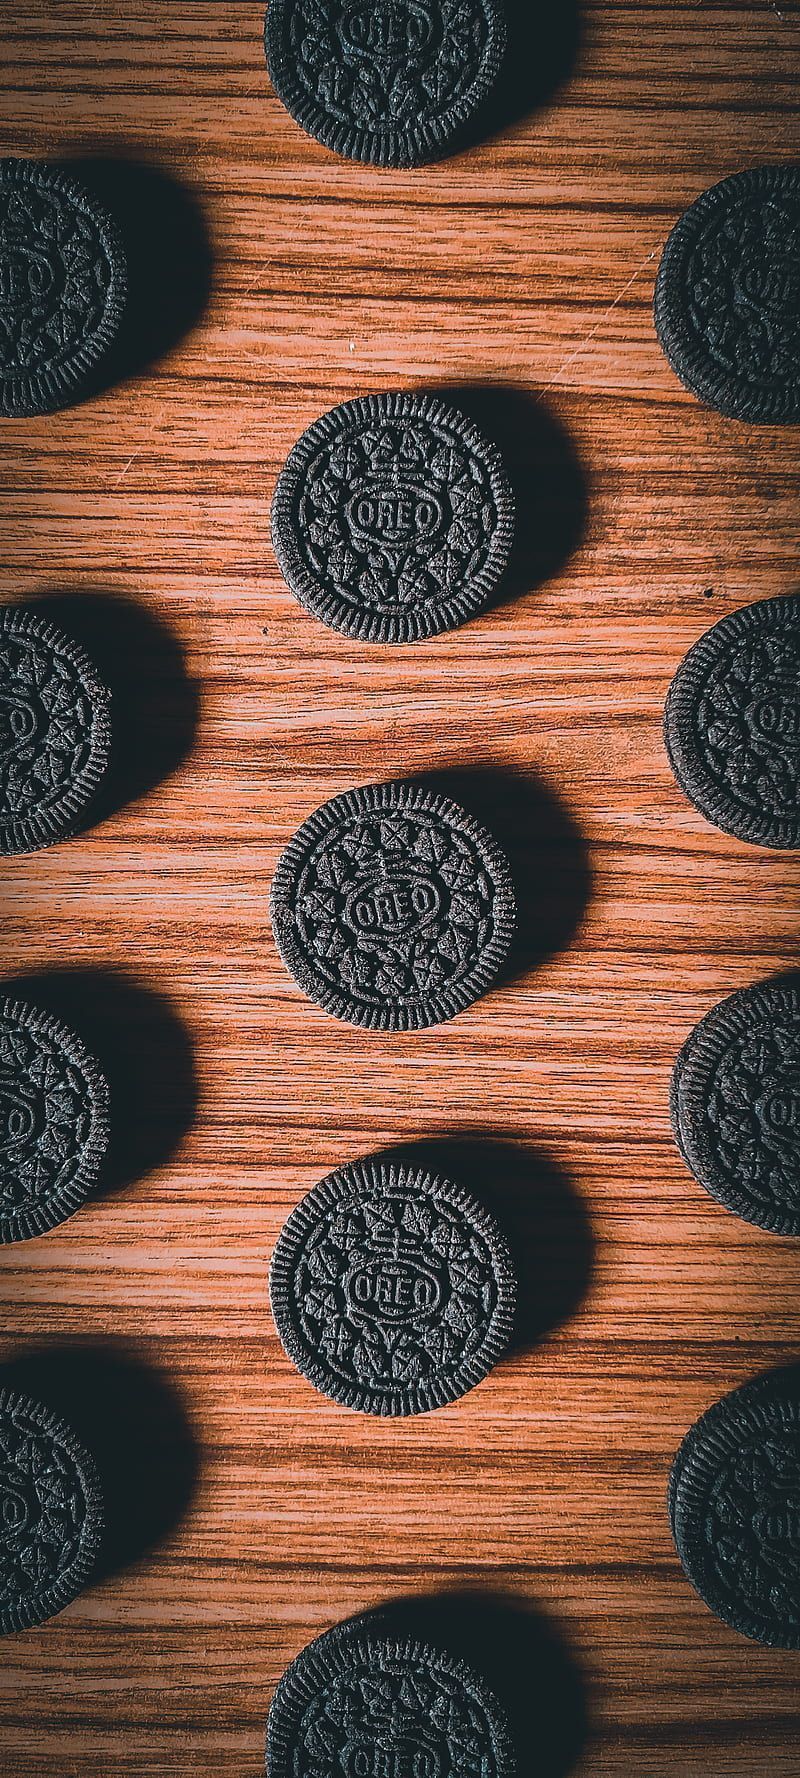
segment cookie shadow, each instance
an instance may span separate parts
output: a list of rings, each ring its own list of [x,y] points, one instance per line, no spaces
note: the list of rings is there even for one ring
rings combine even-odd
[[[546,960],[563,950],[572,940],[588,906],[592,888],[591,871],[586,845],[575,822],[548,787],[531,775],[500,772],[494,769],[472,769],[456,767],[423,775],[417,780],[427,789],[454,799],[487,828],[503,849],[509,861],[518,903],[517,927],[507,959],[497,982],[508,982],[541,966]]]
[[[540,1613],[498,1593],[484,1595],[464,1589],[434,1596],[402,1599],[365,1614],[353,1623],[387,1633],[418,1638],[470,1664],[487,1682],[506,1712],[520,1778],[567,1778],[586,1746],[589,1727],[587,1694],[583,1676],[553,1624]]]
[[[532,1349],[576,1312],[588,1291],[593,1269],[594,1239],[586,1206],[563,1171],[544,1153],[520,1143],[479,1138],[464,1139],[447,1135],[398,1146],[380,1159],[410,1162],[463,1185],[492,1213],[508,1242],[518,1279],[518,1302],[510,1353],[520,1353]]]
[[[77,1432],[95,1460],[101,1479],[106,1516],[105,1534],[95,1579],[104,1579],[123,1570],[157,1547],[182,1519],[194,1495],[199,1469],[198,1447],[182,1401],[171,1382],[130,1353],[120,1342],[102,1345],[71,1344],[37,1348],[2,1366],[1,1384],[28,1394],[65,1419]]]
[[[142,796],[175,772],[190,754],[199,724],[200,688],[187,674],[182,648],[174,634],[144,606],[120,594],[93,592],[72,596],[57,592],[27,604],[26,608],[56,624],[83,646],[111,693],[112,744],[109,768],[86,814],[85,826],[93,825]]]
[[[470,126],[465,146],[475,146],[496,136],[546,106],[565,85],[576,69],[584,37],[581,10],[576,0],[567,0],[561,5],[548,9],[529,0],[504,0],[507,28],[507,51],[499,78],[487,102]]]
[[[108,210],[120,231],[127,259],[128,297],[118,336],[92,378],[87,397],[102,393],[129,377],[135,376],[169,352],[195,325],[206,309],[212,288],[213,256],[205,221],[195,195],[164,171],[152,165],[125,158],[88,156],[61,162],[59,170],[83,184]]]
[[[493,607],[533,592],[563,568],[585,539],[589,508],[589,476],[567,431],[537,395],[517,386],[488,383],[479,385],[448,384],[428,391],[463,411],[498,449],[512,486],[516,505],[515,538],[508,567],[491,603]]]
[[[63,969],[27,975],[2,983],[2,994],[32,1002],[73,1028],[99,1063],[109,1082],[111,1137],[92,1200],[98,1202],[168,1161],[192,1125],[198,1099],[191,1041],[186,1028],[165,996],[118,972],[95,969]]]

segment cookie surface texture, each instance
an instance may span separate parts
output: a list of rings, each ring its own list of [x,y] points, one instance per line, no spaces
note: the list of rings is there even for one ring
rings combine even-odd
[[[437,1647],[411,1638],[394,1638],[374,1628],[342,1627],[322,1635],[294,1660],[281,1679],[268,1716],[266,1778],[298,1778],[299,1774],[322,1778],[384,1778],[455,1778],[515,1778],[517,1768],[504,1711],[493,1691],[472,1666]]]
[[[44,1233],[69,1217],[85,1200],[94,1186],[109,1139],[109,1091],[103,1074],[76,1034],[38,1007],[6,998],[0,1000],[0,1243],[22,1240]]]
[[[308,429],[294,447],[277,483],[272,510],[273,547],[286,582],[300,602],[322,622],[354,638],[377,643],[406,643],[426,638],[467,621],[490,600],[508,564],[514,533],[514,497],[497,451],[462,413],[433,397],[401,393],[370,396],[333,409]]]
[[[413,166],[438,159],[457,147],[498,80],[506,49],[506,22],[502,0],[270,0],[266,16],[265,46],[270,78],[280,100],[304,130],[325,146],[348,158],[394,168]]]
[[[800,1235],[800,979],[781,978],[738,991],[709,1012],[688,1037],[675,1065],[671,1089],[672,1124],[678,1145],[695,1178],[725,1207],[750,1222],[777,1234]]]
[[[763,600],[722,619],[692,647],[677,672],[668,693],[664,722],[665,743],[674,774],[688,797],[712,824],[742,840],[774,849],[800,848],[800,595]]]
[[[704,192],[677,223],[665,246],[656,283],[654,315],[658,339],[677,376],[696,396],[729,417],[748,422],[796,423],[800,418],[800,167],[764,167],[739,172]]]
[[[116,336],[126,302],[127,276],[124,252],[118,230],[108,213],[82,186],[45,162],[6,158],[0,162],[0,415],[39,415],[69,404],[85,387]]]
[[[756,1380],[724,1398],[701,1417],[687,1435],[677,1455],[670,1480],[669,1509],[676,1547],[687,1577],[710,1609],[739,1633],[775,1647],[800,1649],[800,1378],[796,1369]]]
[[[80,825],[108,768],[111,743],[110,695],[83,649],[48,620],[17,606],[0,609],[0,853],[12,854],[35,850],[66,837]]]
[[[0,1633],[8,1634],[47,1620],[78,1595],[95,1567],[104,1527],[100,1486],[93,1461],[72,1430],[44,1406],[10,1389],[0,1389]]]
[[[515,900],[508,860],[488,832],[456,803],[409,781],[368,786],[337,797],[317,810],[296,833],[279,860],[273,880],[270,906],[274,937],[287,968],[307,996],[334,1016],[362,1027],[401,1031],[433,1025],[455,1016],[488,988],[507,954],[515,926]]]
[[[283,1346],[294,1364],[320,1392],[351,1408],[372,1414],[405,1415],[425,1412],[457,1399],[486,1376],[509,1343],[517,1291],[507,1243],[487,1209],[457,1184],[413,1166],[370,1160],[347,1166],[326,1178],[302,1200],[282,1230],[273,1259],[270,1288],[273,1313]]]

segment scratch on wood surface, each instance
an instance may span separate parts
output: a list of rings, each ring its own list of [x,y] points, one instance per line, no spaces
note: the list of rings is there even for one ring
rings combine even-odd
[[[550,381],[545,387],[543,394],[553,389],[565,371],[582,353],[601,328],[609,316],[621,302],[643,271],[661,249],[663,242],[659,241],[645,256],[619,292],[600,317],[589,329],[558,367]]]

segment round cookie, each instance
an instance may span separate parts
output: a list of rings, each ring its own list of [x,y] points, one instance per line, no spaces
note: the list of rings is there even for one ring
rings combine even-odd
[[[79,1594],[95,1567],[103,1533],[103,1509],[100,1485],[94,1462],[73,1431],[44,1406],[10,1389],[0,1389],[0,1635],[22,1630],[51,1618]]]
[[[684,1045],[674,1068],[671,1092],[671,1116],[677,1143],[691,1171],[702,1185],[728,1209],[748,1221],[774,1233],[800,1236],[800,979],[783,978],[739,990],[715,1007],[695,1028]]]
[[[656,283],[654,313],[659,342],[677,375],[690,391],[728,417],[749,422],[797,422],[800,418],[800,168],[767,166],[736,173],[703,193],[677,223],[666,243]]]
[[[800,595],[790,595],[754,603],[721,620],[692,647],[676,673],[665,704],[664,738],[672,769],[682,789],[708,821],[741,840],[775,849],[800,848]]]
[[[323,145],[348,158],[394,168],[413,166],[438,159],[457,148],[498,80],[506,49],[506,22],[502,0],[269,0],[265,30],[265,50],[272,84],[282,103],[304,130]]]
[[[266,1778],[295,1778],[301,1772],[324,1778],[443,1778],[455,1773],[484,1778],[515,1778],[517,1765],[505,1712],[496,1694],[471,1664],[434,1645],[358,1621],[337,1627],[311,1642],[286,1669],[274,1695],[267,1723]]]
[[[423,1413],[458,1399],[487,1375],[508,1344],[514,1321],[516,1281],[508,1246],[492,1216],[463,1187],[414,1167],[373,1159],[347,1166],[331,1174],[304,1197],[283,1227],[273,1257],[270,1285],[272,1310],[282,1345],[297,1368],[321,1393],[357,1411],[396,1416]]]
[[[83,1203],[93,1187],[109,1140],[108,1085],[99,1067],[75,1033],[36,1006],[8,999],[0,999],[0,1243],[24,1240],[43,1233],[67,1219]]]
[[[69,836],[81,823],[108,767],[111,743],[110,694],[83,649],[47,619],[18,607],[0,609],[0,855],[33,851]]]
[[[365,786],[324,803],[300,828],[281,855],[273,879],[270,908],[275,939],[286,966],[306,995],[335,1017],[366,1028],[399,1031],[431,1026],[453,1017],[486,991],[507,955],[515,925],[516,905],[508,861],[491,835],[456,803],[409,781]]]
[[[671,1472],[668,1505],[676,1549],[688,1579],[711,1610],[741,1634],[772,1646],[800,1650],[800,1373],[795,1369],[761,1378],[727,1395],[698,1420],[682,1442]]]
[[[75,181],[43,162],[12,158],[0,160],[0,415],[37,415],[63,407],[84,390],[117,334],[126,301],[127,276],[124,252],[117,228],[103,207]]]
[[[497,451],[461,412],[428,395],[386,393],[344,403],[315,422],[296,443],[278,480],[272,507],[272,544],[286,582],[300,602],[325,624],[359,640],[382,643],[410,643],[462,624],[490,600],[507,566],[514,535],[514,498]]]

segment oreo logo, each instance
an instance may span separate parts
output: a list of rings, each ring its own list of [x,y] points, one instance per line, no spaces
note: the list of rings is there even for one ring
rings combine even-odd
[[[800,701],[791,687],[785,692],[777,692],[754,703],[748,711],[748,720],[753,731],[763,739],[776,745],[785,746],[787,742],[800,742]]]
[[[385,484],[375,483],[363,487],[349,502],[346,509],[346,519],[351,531],[356,537],[379,546],[393,546],[426,543],[440,532],[444,523],[444,514],[439,500],[425,486],[409,481]]]
[[[391,936],[409,935],[421,929],[434,920],[441,908],[441,895],[435,883],[425,876],[399,876],[367,886],[359,886],[348,897],[344,910],[344,921],[359,935],[369,934]]]
[[[420,56],[428,49],[434,37],[434,21],[429,9],[418,0],[369,0],[368,4],[358,4],[346,10],[338,27],[344,48],[354,54],[392,62]]]
[[[343,1749],[342,1762],[347,1778],[444,1778],[451,1769],[449,1757],[446,1762],[435,1747],[412,1742],[404,1738],[391,1746],[372,1742]]]
[[[37,736],[40,724],[39,714],[34,705],[21,697],[12,693],[0,691],[0,760],[6,761]]]
[[[36,1132],[38,1121],[36,1099],[16,1079],[0,1076],[0,1152],[8,1152],[26,1143]]]
[[[12,1486],[8,1481],[0,1482],[0,1539],[12,1538],[27,1526],[29,1516],[29,1506],[22,1492]]]
[[[0,243],[0,309],[23,310],[33,309],[50,298],[56,282],[54,267],[47,254],[21,242],[5,242]]]
[[[756,1106],[757,1115],[762,1128],[769,1134],[789,1142],[797,1141],[800,1137],[800,1082],[787,1081],[768,1090],[759,1097]]]
[[[379,1257],[364,1264],[347,1277],[345,1292],[351,1312],[384,1323],[402,1324],[432,1314],[439,1308],[442,1298],[441,1284],[434,1273],[407,1261]]]

